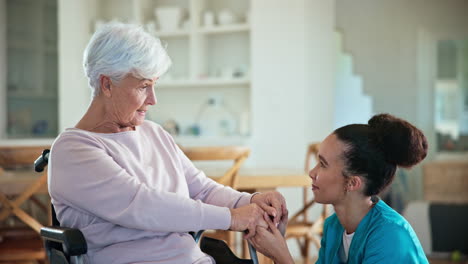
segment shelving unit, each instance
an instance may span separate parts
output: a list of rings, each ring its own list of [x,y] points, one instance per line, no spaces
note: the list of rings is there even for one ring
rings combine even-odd
[[[172,31],[166,32],[162,31],[158,32],[155,32],[155,36],[159,37],[160,38],[169,38],[184,37],[188,37],[190,36],[190,32],[186,30],[178,30],[176,31]]]
[[[205,34],[221,34],[225,33],[244,32],[248,32],[250,29],[250,25],[246,23],[242,23],[244,24],[236,24],[219,26],[211,27],[203,27],[198,30],[198,33]]]
[[[8,125],[5,134],[7,138],[55,137],[58,131],[57,98],[58,61],[57,52],[57,0],[19,0],[17,1],[7,1],[7,18],[6,29],[8,61],[6,96],[7,107],[7,121]]]
[[[113,20],[136,23],[140,24],[157,37],[165,44],[173,63],[167,74],[156,85],[158,104],[150,110],[149,118],[161,124],[169,120],[175,120],[183,132],[178,139],[199,140],[205,144],[209,137],[202,134],[198,136],[188,135],[184,132],[189,131],[188,127],[193,126],[197,119],[196,114],[202,105],[206,104],[207,100],[214,97],[221,99],[237,119],[229,122],[237,124],[233,131],[227,136],[210,137],[212,142],[218,142],[230,138],[243,139],[248,132],[240,132],[239,126],[242,121],[245,125],[245,115],[250,112],[250,25],[245,18],[250,9],[250,0],[233,1],[225,0],[134,0],[130,1],[120,0],[89,0],[89,6],[96,11],[92,19],[91,24],[106,22]],[[160,27],[154,10],[161,7],[181,7],[182,13],[178,29],[165,30]],[[206,27],[203,19],[205,12],[211,12],[216,16],[227,9],[236,19],[229,23],[220,24],[216,22],[212,25]]]
[[[246,85],[246,86],[250,84],[250,79],[245,78],[231,79],[213,78],[209,78],[211,79],[189,80],[190,79],[184,80],[174,80],[166,81],[163,79],[157,86],[158,88],[162,88],[193,87],[209,87],[232,86],[239,86]]]

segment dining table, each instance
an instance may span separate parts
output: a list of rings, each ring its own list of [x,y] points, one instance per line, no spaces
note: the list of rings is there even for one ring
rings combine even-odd
[[[238,181],[235,188],[240,191],[251,192],[258,192],[272,190],[285,187],[306,187],[311,186],[311,180],[304,171],[292,169],[249,168],[239,170]],[[208,169],[206,172],[207,176],[216,181],[220,177],[215,174],[217,173],[212,174]]]

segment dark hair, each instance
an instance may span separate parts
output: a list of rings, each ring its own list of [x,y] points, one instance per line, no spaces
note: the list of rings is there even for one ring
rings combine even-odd
[[[368,121],[368,125],[362,124],[355,124],[349,125],[336,129],[334,132],[338,139],[344,142],[346,146],[343,156],[345,163],[344,176],[357,175],[364,177],[366,181],[364,192],[365,196],[372,196],[378,194],[393,181],[396,170],[398,166],[408,168],[420,162],[426,157],[428,145],[427,141],[423,133],[417,128],[408,122],[404,120],[388,114],[379,114],[374,116]]]

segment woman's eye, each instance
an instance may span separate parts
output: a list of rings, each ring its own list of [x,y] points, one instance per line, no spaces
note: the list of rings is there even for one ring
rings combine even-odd
[[[324,168],[325,166],[323,162],[320,162],[320,167]]]

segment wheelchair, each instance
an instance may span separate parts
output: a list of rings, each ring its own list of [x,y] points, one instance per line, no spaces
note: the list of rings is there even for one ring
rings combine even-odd
[[[51,264],[65,264],[74,263],[78,264],[85,263],[84,256],[87,252],[87,243],[82,233],[79,229],[64,227],[61,226],[56,216],[53,205],[51,205],[52,217],[52,226],[41,228],[40,234],[43,240],[47,256]],[[196,242],[200,243],[200,247],[203,252],[213,257],[217,264],[258,264],[258,260],[255,248],[249,244],[248,246],[251,259],[240,259],[232,252],[227,244],[223,241],[207,237],[202,237],[203,230],[196,233],[190,232]],[[34,163],[35,172],[42,172],[47,167],[50,150],[46,148],[42,154],[38,157]]]

